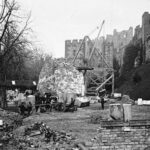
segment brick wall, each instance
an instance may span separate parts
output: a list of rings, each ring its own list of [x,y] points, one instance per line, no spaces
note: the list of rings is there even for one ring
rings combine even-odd
[[[150,129],[135,127],[137,128],[131,128],[130,131],[124,131],[124,129],[123,128],[115,129],[105,129],[99,130],[98,136],[99,140],[99,147],[103,150],[108,150],[106,149],[112,150],[114,149],[119,150],[143,150],[150,145],[148,143],[147,141],[148,137],[150,134]]]
[[[97,130],[98,132],[94,139],[95,139],[95,145],[94,143],[95,150],[150,150],[150,122],[149,120],[135,120],[137,121],[132,120],[132,121],[126,123],[126,122],[119,121],[121,122],[112,121],[114,122],[108,121],[101,122],[101,127]],[[149,149],[144,149],[148,147],[149,147]]]

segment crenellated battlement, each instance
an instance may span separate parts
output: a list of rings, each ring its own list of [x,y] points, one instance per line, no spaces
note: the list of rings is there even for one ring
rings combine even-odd
[[[97,49],[99,49],[101,51],[105,51],[105,54],[108,56],[105,56],[109,62],[111,64],[113,64],[109,61],[112,61],[112,58],[109,57],[113,57],[113,50],[114,48],[119,50],[118,54],[119,55],[115,56],[119,58],[117,59],[121,62],[119,59],[122,59],[122,53],[123,49],[121,47],[125,46],[126,45],[132,40],[133,36],[133,28],[131,27],[127,30],[125,30],[118,32],[115,28],[113,34],[106,35],[106,39],[105,37],[101,37],[98,39],[98,43],[95,45]],[[79,39],[74,39],[72,40],[66,40],[65,43],[65,57],[68,58],[73,58],[77,51],[82,41],[82,39],[78,40]],[[92,45],[90,42],[88,47],[87,49],[88,56],[91,48],[92,50],[93,43],[96,41],[91,39],[92,43]]]
[[[76,44],[76,45],[81,44],[82,40],[83,39],[75,39],[71,40],[67,40],[66,39],[65,44],[69,45]]]
[[[147,38],[150,37],[150,13],[148,12],[144,12],[142,16],[142,25],[140,26],[141,25],[136,26],[135,31],[133,36],[133,27],[130,27],[126,30],[118,31],[115,29],[113,30],[113,34],[106,35],[106,37],[101,37],[98,39],[98,43],[95,45],[99,50],[104,51],[105,54],[110,57],[112,54],[116,57],[119,62],[122,62],[123,57],[124,53],[124,48],[131,42],[133,43],[131,44],[136,44],[141,41],[140,45],[143,46],[142,51],[143,59],[148,60],[150,61],[150,40]],[[82,41],[82,39],[73,39],[71,40],[66,40],[65,43],[65,56],[66,58],[70,58],[72,59],[78,50],[80,45]],[[87,46],[86,49],[87,51],[91,49],[92,49],[92,46],[95,41],[96,40],[92,39],[92,44],[90,43],[87,50]],[[119,64],[122,65],[122,64],[123,63]],[[109,57],[108,60],[110,59]]]

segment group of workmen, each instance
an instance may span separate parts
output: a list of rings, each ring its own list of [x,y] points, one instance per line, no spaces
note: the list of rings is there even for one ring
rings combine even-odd
[[[37,113],[40,109],[40,112],[52,111],[53,105],[53,104],[57,102],[58,98],[56,95],[54,96],[50,93],[44,93],[46,94],[42,96],[38,91],[35,95],[35,110]]]
[[[34,107],[35,109],[35,110],[37,113],[40,109],[41,114],[43,112],[52,111],[53,107],[56,110],[60,111],[62,106],[61,104],[63,103],[57,103],[58,97],[56,96],[52,96],[51,93],[46,93],[45,95],[41,95],[38,91],[34,94],[35,98],[35,102],[34,104],[29,101],[25,101],[21,102],[18,104],[19,112],[22,115],[28,115],[28,117],[31,113],[32,114]],[[104,90],[100,90],[98,91],[98,95],[100,98],[101,108],[104,109],[105,99],[104,101],[104,96],[106,93],[106,91]],[[27,91],[25,94],[26,99],[28,99],[29,94]],[[70,106],[71,107],[73,108],[72,104],[72,102]],[[56,104],[58,105],[55,105]]]
[[[32,113],[34,108],[35,108],[36,113],[37,112],[42,112],[40,113],[49,112],[47,111],[51,112],[53,109],[59,111],[73,111],[77,108],[74,107],[75,99],[73,98],[71,98],[71,100],[68,105],[67,101],[61,100],[63,99],[56,95],[55,93],[54,95],[50,93],[46,93],[43,95],[42,95],[38,92],[37,92],[34,94],[35,98],[35,102],[34,104],[29,101],[28,98],[29,94],[27,91],[25,94],[26,100],[22,102],[20,102],[18,106],[19,108],[19,113],[22,115],[28,115],[28,116]]]
[[[33,104],[29,101],[20,101],[18,104],[18,109],[20,114],[24,116],[25,115],[30,115],[32,111],[33,107]],[[27,91],[24,95],[26,98],[27,100],[27,98],[29,95],[29,94]]]
[[[55,101],[57,101],[57,97],[51,97],[51,95],[46,95],[48,94],[42,95],[41,96],[39,92],[37,92],[34,94],[35,98],[35,102],[34,104],[30,101],[28,101],[28,99],[29,93],[27,92],[25,93],[26,101],[23,101],[18,104],[19,112],[22,115],[26,115],[30,116],[28,115],[32,114],[34,107],[35,109],[35,110],[37,113],[40,108],[40,112],[45,112],[49,110],[50,112],[52,108],[51,105],[52,107],[51,103]]]
[[[40,107],[40,112],[44,112],[49,111],[51,112],[53,110],[66,112],[70,111],[72,112],[77,110],[75,104],[75,97],[73,96],[74,94],[72,95],[68,98],[66,94],[67,93],[56,93],[58,94],[45,93],[44,97],[41,97],[39,93],[35,96],[36,101],[35,102],[35,107],[36,113],[39,109]]]

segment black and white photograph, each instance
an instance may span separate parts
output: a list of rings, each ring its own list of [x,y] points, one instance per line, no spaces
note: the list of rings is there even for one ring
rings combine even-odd
[[[150,0],[0,0],[0,150],[150,150]]]

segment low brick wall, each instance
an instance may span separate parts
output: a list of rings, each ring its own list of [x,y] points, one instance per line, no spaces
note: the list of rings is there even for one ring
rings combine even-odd
[[[150,127],[146,124],[147,125],[139,124],[137,125],[139,126],[128,126],[116,127],[112,127],[110,123],[110,127],[109,129],[108,124],[106,128],[105,127],[98,129],[98,134],[96,138],[97,140],[97,145],[99,148],[97,149],[104,150],[145,150],[149,145],[150,147]],[[149,150],[150,150],[150,148],[148,149]]]

